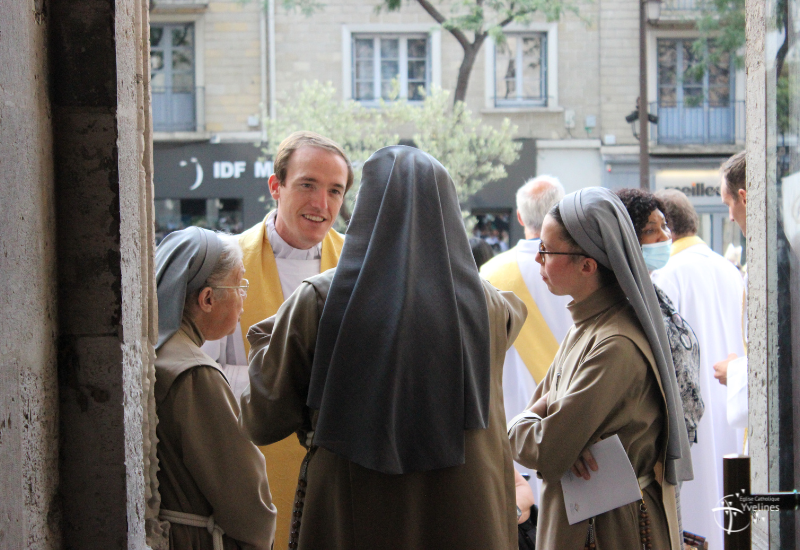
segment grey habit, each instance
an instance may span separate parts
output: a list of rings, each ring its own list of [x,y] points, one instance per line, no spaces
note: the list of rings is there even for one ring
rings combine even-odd
[[[412,147],[396,146],[379,149],[364,165],[361,186],[342,252],[320,320],[307,403],[313,409],[320,409],[313,443],[367,468],[389,474],[420,472],[464,464],[466,429],[484,429],[488,426],[490,381],[490,326],[485,294],[469,245],[454,185],[445,168],[431,156]]]
[[[641,248],[627,210],[616,194],[605,188],[591,187],[569,194],[562,199],[559,206],[562,219],[569,234],[590,257],[613,271],[619,284],[633,308],[650,344],[658,369],[667,405],[668,428],[667,457],[665,468],[665,478],[672,485],[693,479],[691,459],[681,400],[671,356],[668,338],[655,291],[642,255]]]
[[[168,234],[158,246],[155,254],[158,307],[158,316],[159,334],[156,351],[179,330],[182,320],[185,300],[187,295],[201,287],[209,277],[221,255],[223,249],[222,240],[212,231],[196,227],[191,227]]]

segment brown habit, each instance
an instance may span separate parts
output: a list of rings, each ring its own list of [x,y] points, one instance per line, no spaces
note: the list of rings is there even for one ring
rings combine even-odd
[[[574,322],[544,380],[537,388],[528,408],[547,391],[547,416],[542,420],[522,420],[510,430],[512,450],[518,462],[539,472],[543,479],[536,550],[578,550],[585,546],[589,520],[572,525],[568,524],[560,480],[586,447],[613,434],[618,435],[639,478],[653,473],[665,458],[666,427],[664,397],[650,346],[633,311],[621,289],[615,285],[600,289],[584,300],[568,306]],[[658,476],[644,490],[644,500],[649,513],[651,545],[654,550],[678,549],[677,542],[670,539],[670,531],[677,533],[674,488],[667,483],[662,486]],[[642,548],[639,530],[639,501],[597,516],[595,526],[597,550]]]
[[[465,431],[465,465],[419,473],[390,475],[364,468],[320,447],[312,459],[308,471],[308,483],[298,548],[309,550],[390,550],[441,549],[508,550],[517,548],[514,480],[510,449],[505,431],[502,395],[502,367],[505,354],[518,333],[526,315],[523,303],[511,293],[500,292],[484,281],[491,328],[491,378],[489,428]],[[314,427],[314,414],[305,406],[319,321],[333,275],[330,270],[303,283],[276,315],[252,327],[248,335],[251,344],[250,365],[251,385],[243,394],[240,421],[255,443],[261,445],[279,441],[296,432],[302,442]]]
[[[223,541],[226,549],[270,550],[274,536],[276,516],[267,481],[263,456],[240,430],[237,422],[238,406],[226,379],[214,361],[201,350],[202,338],[192,323],[184,319],[179,331],[159,349],[155,364],[156,376],[155,394],[159,421],[157,428],[159,466],[158,479],[163,509],[206,516],[213,515],[215,522],[226,532]],[[208,529],[174,524],[170,525],[170,548],[176,550],[212,550],[214,544]]]

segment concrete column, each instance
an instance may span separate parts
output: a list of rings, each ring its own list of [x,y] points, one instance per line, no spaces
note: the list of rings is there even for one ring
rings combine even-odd
[[[50,47],[57,206],[59,331],[58,354],[61,444],[60,464],[64,546],[68,548],[145,548],[145,521],[148,493],[152,493],[144,442],[151,381],[153,309],[152,294],[152,169],[144,58],[147,15],[146,0],[52,0],[47,4],[53,23]]]
[[[58,407],[56,365],[56,263],[53,173],[47,46],[48,19],[43,1],[0,0],[0,175],[0,273],[3,279],[0,294],[0,454],[0,549],[54,549],[60,547],[59,510],[56,497],[58,480]]]
[[[746,86],[747,214],[747,251],[749,287],[747,308],[748,322],[749,411],[748,434],[751,459],[751,491],[755,493],[769,492],[770,464],[769,381],[768,356],[777,350],[776,335],[777,310],[775,306],[777,285],[774,266],[775,258],[770,258],[769,251],[775,250],[774,243],[776,232],[774,212],[769,216],[774,205],[770,205],[768,174],[775,174],[774,161],[770,170],[768,155],[767,96],[767,68],[765,62],[766,24],[766,8],[764,0],[746,0],[746,50],[745,59],[747,79]],[[766,520],[752,524],[752,548],[765,549],[769,547],[770,525]]]

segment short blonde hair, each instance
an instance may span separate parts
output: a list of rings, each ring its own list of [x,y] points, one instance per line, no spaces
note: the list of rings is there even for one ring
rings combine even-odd
[[[320,148],[340,156],[345,161],[347,168],[347,181],[345,189],[345,193],[349,190],[353,183],[354,177],[352,165],[346,154],[341,146],[332,140],[314,132],[306,131],[298,131],[291,134],[280,143],[274,161],[274,172],[281,185],[284,185],[287,173],[289,160],[294,152],[300,148],[306,146],[310,146]]]

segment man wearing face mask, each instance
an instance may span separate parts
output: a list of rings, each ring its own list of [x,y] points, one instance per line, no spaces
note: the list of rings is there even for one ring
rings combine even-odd
[[[700,345],[700,386],[705,412],[697,428],[697,442],[691,449],[695,478],[683,484],[681,496],[685,530],[707,537],[710,548],[723,548],[723,531],[717,525],[712,510],[723,496],[722,473],[723,455],[741,452],[741,439],[727,421],[727,391],[714,378],[714,364],[728,357],[729,352],[743,354],[741,317],[743,289],[742,276],[733,264],[709,248],[697,235],[699,222],[697,214],[686,196],[678,190],[665,190],[655,194],[663,204],[672,229],[673,242],[671,256],[666,266],[652,272],[652,279],[667,295],[683,318],[687,320],[695,332]]]

